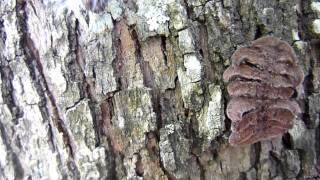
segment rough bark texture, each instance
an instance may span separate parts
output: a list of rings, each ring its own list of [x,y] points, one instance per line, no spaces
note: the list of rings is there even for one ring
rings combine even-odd
[[[209,179],[315,179],[320,178],[320,129],[319,124],[320,104],[320,2],[313,0],[162,0],[123,0],[95,1],[86,5],[79,0],[1,0],[0,7],[0,179]],[[231,147],[228,143],[230,132],[230,121],[225,115],[225,107],[228,96],[222,78],[223,71],[229,66],[232,53],[237,49],[264,35],[270,35],[283,39],[293,46],[305,75],[303,84],[298,89],[296,95],[303,112],[294,122],[293,128],[282,137],[242,147]],[[97,3],[101,6],[93,7]]]

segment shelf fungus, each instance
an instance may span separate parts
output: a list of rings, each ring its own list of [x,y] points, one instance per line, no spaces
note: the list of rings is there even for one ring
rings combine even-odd
[[[232,123],[231,128],[232,132],[229,138],[230,144],[235,146],[240,145],[252,144],[256,142],[273,138],[281,135],[293,126],[293,121],[300,110],[299,104],[292,98],[295,93],[295,88],[302,83],[304,75],[302,70],[297,63],[297,59],[293,49],[286,42],[274,37],[268,36],[253,41],[249,47],[242,47],[235,51],[231,58],[231,65],[225,71],[223,75],[224,81],[229,82],[227,88],[229,94],[231,99],[227,106],[226,112]]]

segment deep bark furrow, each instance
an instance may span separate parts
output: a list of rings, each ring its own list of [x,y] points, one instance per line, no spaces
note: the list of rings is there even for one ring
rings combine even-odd
[[[21,49],[23,49],[26,57],[25,61],[29,68],[30,74],[37,74],[41,77],[38,77],[39,81],[38,86],[42,87],[41,92],[42,90],[50,102],[52,108],[53,116],[54,116],[53,120],[58,130],[62,132],[66,145],[69,149],[69,152],[73,157],[74,153],[74,145],[71,138],[63,119],[60,114],[58,106],[57,106],[55,98],[48,85],[43,68],[39,53],[35,46],[33,41],[29,35],[27,24],[28,15],[25,11],[25,5],[28,3],[25,1],[20,1],[17,6],[17,16],[19,24],[23,25],[20,30],[22,34],[21,35]]]
[[[0,128],[1,138],[3,139],[4,143],[6,149],[5,150],[9,155],[9,161],[15,162],[13,165],[15,173],[14,174],[14,175],[16,179],[20,179],[24,177],[24,170],[21,163],[20,159],[17,157],[17,153],[11,146],[16,143],[11,141],[3,124],[0,121]],[[0,166],[1,168],[0,172],[3,171],[3,167]]]

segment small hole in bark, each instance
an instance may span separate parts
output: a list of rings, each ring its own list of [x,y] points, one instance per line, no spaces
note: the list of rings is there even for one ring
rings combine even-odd
[[[311,95],[314,91],[313,80],[313,76],[311,72],[310,74],[309,74],[306,76],[304,81],[303,84],[305,91],[306,96],[307,96]]]
[[[291,135],[289,133],[285,133],[282,138],[282,140],[284,147],[286,147],[288,149],[293,149],[293,143]]]
[[[262,35],[261,25],[259,25],[256,27],[255,38],[256,39],[257,39],[261,37]]]
[[[144,172],[143,165],[141,159],[141,157],[138,153],[137,161],[135,165],[136,165],[135,171],[136,171],[137,176],[143,177]]]
[[[266,20],[266,24],[269,25],[270,25],[272,21],[270,20],[272,19],[267,18]]]
[[[307,113],[303,113],[301,116],[301,118],[308,129],[309,129],[313,128],[314,124],[314,122],[310,119],[310,115]]]
[[[238,180],[247,180],[247,178],[246,173],[242,172],[240,172]]]
[[[201,49],[199,49],[199,54],[200,52],[201,57],[203,57],[203,50]]]
[[[297,98],[298,94],[298,93],[294,88],[294,91],[292,92],[294,92],[291,97],[292,98]]]

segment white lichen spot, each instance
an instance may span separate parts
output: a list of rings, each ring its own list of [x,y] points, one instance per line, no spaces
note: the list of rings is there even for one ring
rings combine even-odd
[[[123,129],[125,126],[125,119],[121,116],[118,117],[118,121],[119,123],[118,124],[119,128]]]
[[[58,158],[58,155],[56,151],[55,153],[54,153],[50,156],[48,158],[48,166],[49,164],[48,171],[48,175],[49,175],[48,179],[57,179],[61,178],[60,173],[59,175],[59,170],[56,168],[60,166],[59,165],[56,159],[57,156]]]
[[[307,43],[302,41],[298,41],[294,43],[294,45],[297,49],[305,51],[304,50],[305,48],[307,44],[305,44]]]
[[[169,135],[175,132],[175,125],[173,124],[169,124],[160,130],[160,139],[159,144],[160,152],[160,156],[162,160],[164,167],[170,171],[174,171],[176,168],[176,164],[174,154],[174,152],[171,146],[171,142],[169,140],[168,135]]]
[[[51,68],[47,69],[47,74],[50,79],[50,82],[53,87],[53,90],[57,91],[57,94],[61,94],[65,91],[67,87],[67,83],[63,75],[63,73],[61,69],[61,65],[60,64],[56,64],[58,65],[54,68]]]
[[[94,149],[92,153],[92,157],[94,161],[98,161],[105,158],[105,148],[103,147],[98,147]]]
[[[58,7],[58,9],[56,9],[58,13],[64,10],[64,9],[68,9],[75,12],[79,12],[81,9],[85,9],[83,2],[84,1],[78,0],[79,1],[69,0],[44,0],[44,2],[43,2],[46,6],[50,6],[54,5]]]
[[[78,168],[79,166],[81,179],[97,179],[101,178],[100,175],[98,168],[101,164],[101,159],[105,159],[105,155],[99,150],[102,149],[102,150],[105,148],[99,148],[99,147],[92,150],[91,150],[83,143],[81,143],[78,148],[78,150],[75,157],[76,157]],[[97,155],[96,150],[100,151],[99,155],[98,153]],[[101,155],[100,157],[98,156]]]
[[[274,9],[272,8],[264,8],[263,11],[264,16],[265,15],[269,15],[274,13]]]
[[[166,132],[168,135],[174,133],[175,129],[174,124],[169,124],[165,126],[165,127]]]
[[[16,25],[18,24],[17,19],[17,17],[12,15],[8,15],[8,17],[5,17],[9,20],[5,20],[3,25],[4,27],[4,32],[6,32],[6,42],[4,48],[0,51],[2,51],[5,57],[7,57],[8,60],[12,60],[15,59],[16,50],[16,46],[20,40],[19,41],[19,36],[18,29]],[[3,18],[5,18],[4,16]]]
[[[126,168],[126,179],[131,179],[140,180],[140,179],[142,180],[142,178],[137,176],[136,169],[135,169],[137,161],[138,161],[138,156],[137,154],[133,154],[135,155],[131,155],[133,156],[129,158],[125,157],[123,161],[124,161],[123,163]]]
[[[14,95],[16,99],[16,101],[20,104],[35,104],[39,102],[40,98],[37,93],[34,86],[33,85],[31,78],[28,72],[28,68],[27,68],[25,63],[23,62],[16,62],[12,63],[12,65],[13,70],[14,68],[14,73],[15,75],[12,81],[12,83],[14,91]]]
[[[44,4],[45,4],[47,8],[50,8],[57,14],[58,18],[65,18],[64,13],[67,9],[67,11],[69,14],[73,13],[74,15],[78,20],[82,26],[83,26],[87,25],[83,12],[86,9],[82,0],[76,0],[78,1],[70,0],[45,0]]]
[[[186,73],[190,80],[190,82],[196,82],[201,80],[201,64],[199,60],[198,59],[195,54],[188,54],[184,56],[184,65],[186,69]]]
[[[105,158],[105,148],[103,147],[98,147],[90,151],[88,151],[86,155],[84,153],[83,155],[81,167],[82,168],[79,168],[84,170],[80,173],[83,178],[80,179],[104,179],[102,175],[99,171],[99,168],[107,166],[106,165],[104,160]]]
[[[189,69],[189,71],[186,67],[185,69],[183,69],[179,67],[177,70],[178,77],[179,81],[181,84],[181,89],[182,97],[184,104],[186,108],[195,108],[200,107],[199,105],[201,104],[203,100],[201,95],[203,94],[203,93],[200,81],[200,76],[199,69],[190,69],[189,67],[193,67],[193,65],[191,64],[197,64],[194,67],[198,67],[198,63],[192,63],[192,61],[189,64],[187,61],[187,66]],[[193,94],[192,95],[192,96],[189,95]]]
[[[166,11],[167,5],[167,1],[152,1],[138,0],[137,4],[139,8],[138,15],[144,18],[149,27],[149,30],[152,31],[156,31],[159,27],[167,22],[170,18],[167,16]]]
[[[87,147],[87,148],[91,150],[95,148],[95,140],[93,126],[93,122],[91,114],[91,111],[89,107],[88,100],[84,99],[75,104],[74,106],[67,109],[66,114],[66,124],[70,130],[73,135],[74,141],[76,145],[76,146],[81,147],[82,145]],[[83,146],[82,149],[84,149]]]
[[[203,117],[202,118],[200,117],[199,125],[200,129],[200,134],[209,141],[220,135],[224,129],[225,126],[222,111],[223,113],[222,104],[222,93],[220,87],[221,86],[213,86],[213,85],[209,87],[210,91],[211,97],[207,111],[204,111]]]
[[[36,105],[24,106],[24,112],[23,117],[20,118],[14,128],[15,130],[15,135],[19,140],[21,149],[21,153],[19,153],[24,155],[19,157],[22,162],[28,162],[23,164],[26,170],[26,174],[32,174],[32,172],[38,172],[33,177],[37,179],[41,177],[45,179],[52,179],[47,172],[49,167],[53,171],[50,175],[54,177],[59,176],[58,174],[56,154],[52,154],[52,152],[47,142],[48,128],[49,128],[47,124],[43,124],[43,121],[39,107]],[[57,178],[60,179],[60,177]]]
[[[0,166],[3,168],[2,171],[6,176],[7,177],[14,179],[14,175],[15,173],[13,164],[8,162],[8,155],[6,149],[6,147],[4,143],[3,138],[0,138],[0,155],[1,153],[0,160]],[[5,126],[7,126],[9,125],[12,118],[10,111],[7,106],[8,105],[0,105],[0,116],[1,122],[5,124]],[[14,132],[10,131],[9,130],[8,134],[12,134]],[[0,179],[2,178],[0,173]]]
[[[187,53],[191,53],[195,52],[194,47],[194,41],[191,33],[189,29],[184,29],[186,30],[183,30],[178,33],[179,37],[179,46],[182,51],[184,54]]]
[[[299,34],[297,30],[292,30],[292,37],[294,41],[299,41],[300,39]]]
[[[173,150],[170,143],[168,139],[164,141],[160,141],[159,145],[160,149],[160,156],[162,160],[163,164],[164,167],[169,170],[174,171],[176,168],[176,164]]]
[[[320,34],[320,19],[317,19],[313,21],[313,29],[315,33]]]
[[[108,6],[107,8],[108,12],[110,12],[112,16],[112,18],[117,20],[121,18],[121,13],[122,15],[123,9],[120,7],[122,7],[119,1],[117,0],[111,0],[108,2]]]
[[[50,48],[50,40],[49,42],[51,32],[45,27],[48,20],[44,18],[39,18],[36,16],[45,17],[46,15],[45,11],[38,10],[40,11],[34,12],[36,11],[30,11],[28,15],[28,19],[27,23],[28,25],[28,29],[30,33],[30,37],[32,40],[35,47],[38,51],[40,56],[42,56],[42,52],[43,52]],[[34,8],[38,8],[40,9],[40,7],[37,7],[37,3]]]
[[[141,119],[142,118],[144,114],[142,110],[142,108],[137,108],[136,111],[135,118],[137,119]]]
[[[187,26],[187,13],[184,7],[180,3],[176,3],[175,0],[173,0],[168,4],[168,8],[171,13],[170,14],[170,24],[172,24],[175,30],[179,31]]]
[[[112,30],[113,28],[113,24],[111,16],[108,14],[98,14],[90,12],[89,14],[90,16],[89,31],[95,33],[102,33],[104,31],[108,30]]]
[[[306,130],[307,130],[305,125],[303,121],[301,120],[295,120],[294,123],[293,128],[289,130],[289,134],[290,134],[293,140],[293,142],[295,142],[300,139],[305,139],[302,136],[305,134]]]
[[[0,105],[3,104],[3,100],[2,93],[0,90]],[[1,74],[0,75],[0,87],[2,87]]]
[[[319,17],[320,15],[320,2],[312,2],[311,5],[311,9],[315,12],[316,12]]]
[[[157,9],[153,7],[154,8],[150,8],[152,9],[146,13],[145,16],[147,19],[147,24],[149,24],[149,30],[152,31],[157,30],[160,25],[165,23],[165,22],[169,20],[170,19],[166,16],[160,13],[162,12],[158,10],[160,9]]]

